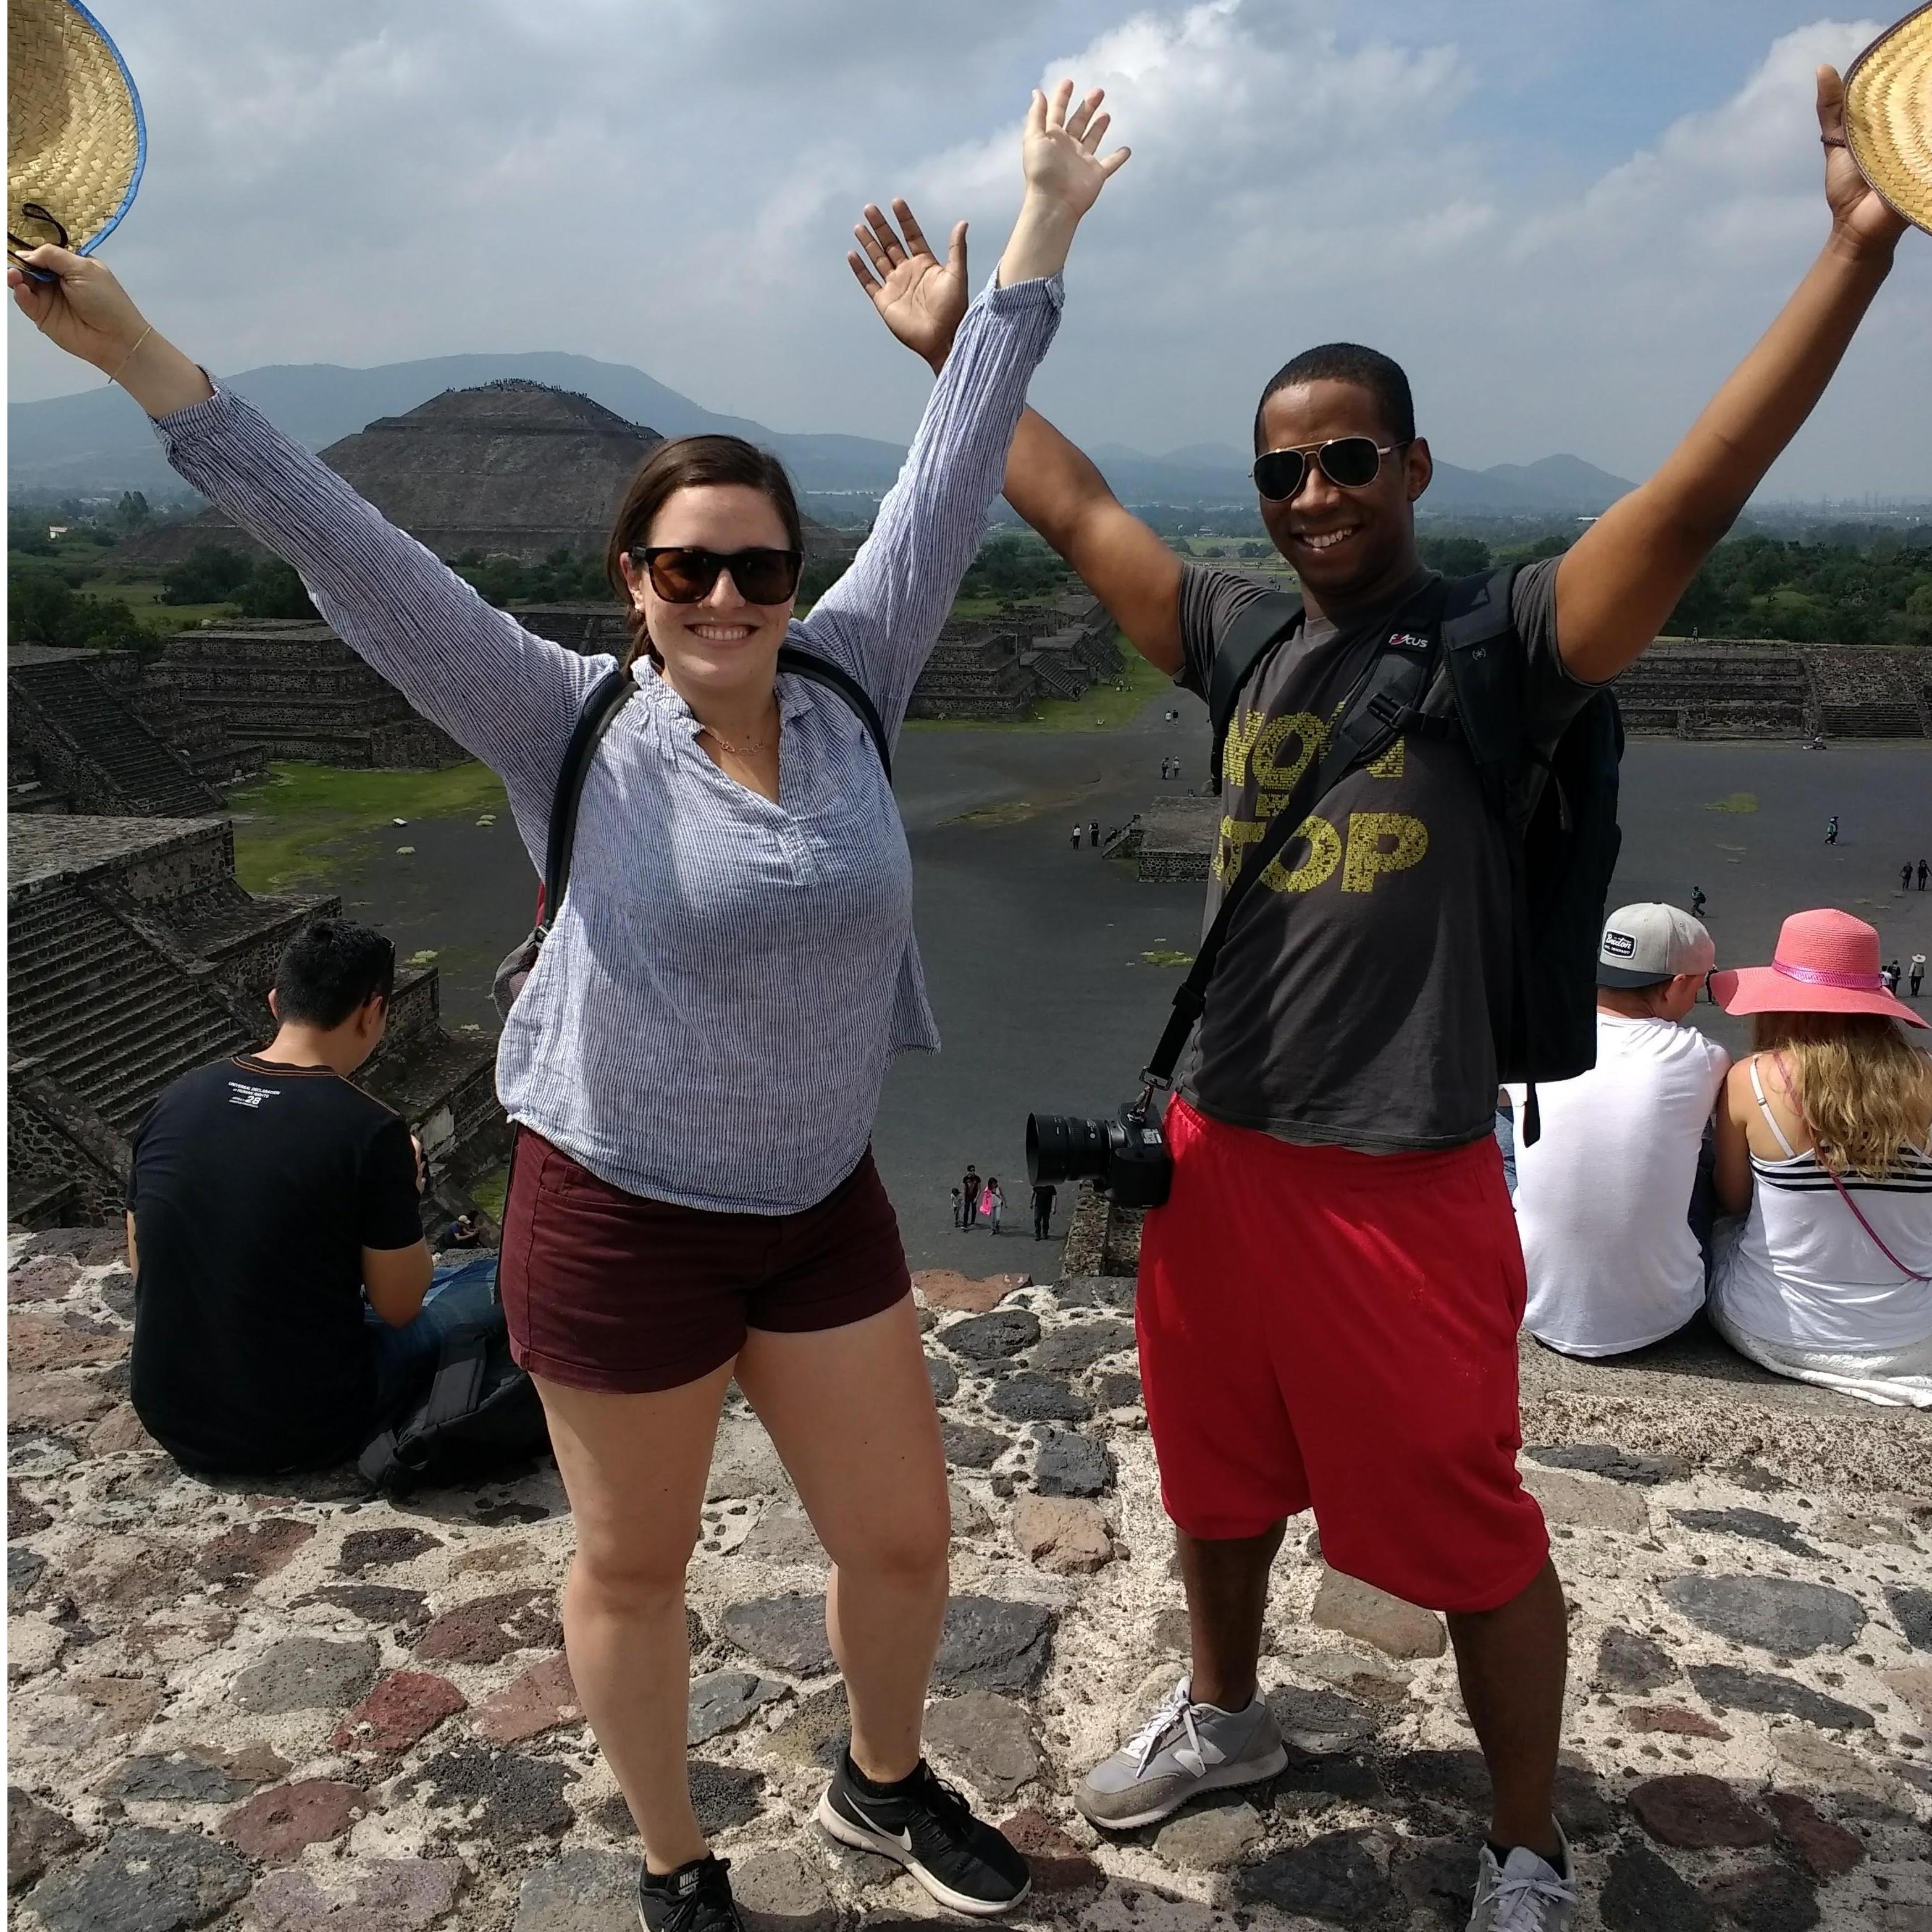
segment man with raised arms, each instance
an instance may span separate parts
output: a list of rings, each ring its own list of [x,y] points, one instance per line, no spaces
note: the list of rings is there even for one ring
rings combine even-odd
[[[1077,1801],[1103,1827],[1149,1825],[1204,1789],[1258,1783],[1282,1768],[1285,1749],[1256,1685],[1269,1570],[1288,1518],[1312,1506],[1328,1564],[1447,1615],[1464,1699],[1494,1787],[1489,1842],[1480,1854],[1472,1932],[1560,1932],[1576,1905],[1569,1850],[1552,1811],[1567,1662],[1565,1607],[1540,1510],[1517,1480],[1516,1336],[1524,1301],[1523,1264],[1490,1126],[1498,1070],[1493,1035],[1511,1004],[1510,854],[1460,733],[1416,728],[1322,796],[1238,910],[1166,1122],[1174,1161],[1171,1199],[1146,1220],[1136,1308],[1147,1407],[1190,1610],[1192,1671],[1128,1744],[1087,1774]],[[1550,746],[1594,692],[1638,657],[1820,396],[1888,272],[1905,224],[1867,184],[1844,146],[1843,84],[1829,68],[1817,81],[1830,228],[1822,251],[1780,314],[1655,475],[1614,506],[1564,554],[1514,575],[1508,645],[1520,652],[1526,752]],[[1418,557],[1413,518],[1432,472],[1402,371],[1372,349],[1334,343],[1296,356],[1266,385],[1253,426],[1262,520],[1300,579],[1305,614],[1248,677],[1224,745],[1226,804],[1208,914],[1318,752],[1358,676],[1433,580]],[[1094,464],[1030,410],[1010,447],[1005,494],[1091,587],[1146,658],[1204,696],[1220,645],[1262,586],[1232,572],[1185,562],[1114,499]],[[867,211],[851,266],[895,334],[938,365],[966,298],[963,230],[940,264],[904,203]],[[1448,718],[1452,701],[1438,674],[1423,718]]]

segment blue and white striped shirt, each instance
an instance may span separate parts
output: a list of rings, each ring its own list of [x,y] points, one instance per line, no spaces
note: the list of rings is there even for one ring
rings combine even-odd
[[[774,803],[727,778],[698,746],[698,722],[668,683],[649,668],[603,740],[584,788],[568,894],[501,1040],[497,1081],[506,1110],[610,1183],[632,1194],[714,1211],[784,1214],[824,1199],[862,1160],[891,1055],[939,1044],[913,933],[911,865],[902,820],[864,727],[840,698],[810,682],[781,676],[781,797]],[[334,630],[436,724],[502,777],[524,845],[540,871],[561,754],[585,697],[614,660],[581,657],[520,628],[239,399],[224,391],[159,422],[170,462],[186,479],[296,567]],[[1056,332],[1063,297],[1059,278],[984,291],[969,308],[898,479],[851,567],[790,634],[860,680],[894,734],[982,535],[1030,376]]]

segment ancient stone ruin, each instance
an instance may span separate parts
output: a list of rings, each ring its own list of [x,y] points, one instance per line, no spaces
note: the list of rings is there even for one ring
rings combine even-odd
[[[444,558],[476,550],[534,563],[560,548],[601,556],[614,512],[638,465],[662,438],[581,395],[532,382],[511,380],[446,392],[399,416],[379,418],[320,452],[322,459],[390,519]],[[260,554],[254,540],[216,508],[197,518],[157,530],[123,546],[118,560],[140,571],[164,568],[205,544]]]
[[[8,1219],[28,1228],[114,1222],[130,1162],[129,1137],[152,1101],[177,1077],[206,1062],[260,1045],[273,1030],[264,999],[280,948],[306,919],[340,910],[340,899],[312,896],[251,898],[235,879],[232,829],[226,820],[14,814],[8,822]],[[406,1118],[424,1142],[440,1191],[425,1202],[425,1215],[443,1220],[466,1200],[463,1189],[503,1156],[508,1133],[494,1095],[493,1044],[479,1037],[452,1036],[440,1025],[438,975],[432,967],[400,970],[386,1040],[358,1082]]]
[[[956,620],[946,624],[915,688],[908,715],[916,718],[1016,720],[1026,717],[1040,698],[1078,698],[1098,679],[1118,677],[1124,664],[1111,618],[1094,595],[1078,587],[1045,604],[1011,604],[992,618]]]

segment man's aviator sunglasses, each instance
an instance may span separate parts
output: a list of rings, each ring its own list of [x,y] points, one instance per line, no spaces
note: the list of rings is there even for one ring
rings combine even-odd
[[[1311,455],[1325,476],[1339,488],[1360,488],[1374,482],[1384,457],[1406,446],[1402,442],[1379,446],[1368,436],[1350,436],[1330,440],[1317,446],[1271,450],[1257,458],[1252,468],[1252,478],[1261,497],[1274,502],[1291,501],[1299,492],[1306,477]]]
[[[728,554],[686,546],[649,546],[632,550],[632,562],[645,569],[655,594],[668,603],[700,603],[710,595],[721,574],[728,572],[742,598],[754,604],[775,605],[790,602],[797,590],[802,566],[802,552],[794,550],[753,547]]]

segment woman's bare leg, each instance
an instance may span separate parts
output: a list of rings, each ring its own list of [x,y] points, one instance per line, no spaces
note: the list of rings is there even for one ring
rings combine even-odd
[[[861,1772],[878,1783],[898,1780],[917,1766],[926,1690],[947,1600],[950,1524],[943,1446],[910,1295],[879,1314],[838,1328],[794,1334],[753,1329],[737,1360],[738,1383],[765,1424],[834,1565],[827,1597],[827,1633],[845,1680],[852,1717],[852,1758]]]
[[[685,1617],[685,1571],[696,1541],[721,1406],[733,1371],[729,1363],[702,1379],[670,1390],[637,1395],[591,1392],[537,1378],[559,1466],[574,1518],[578,1545],[562,1606],[566,1648],[576,1694],[637,1822],[651,1870],[663,1874],[704,1855],[707,1846],[690,1804],[686,1760],[690,1659]]]

